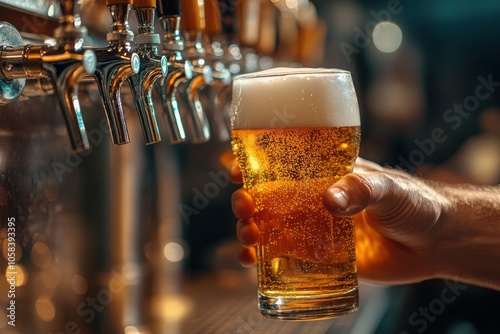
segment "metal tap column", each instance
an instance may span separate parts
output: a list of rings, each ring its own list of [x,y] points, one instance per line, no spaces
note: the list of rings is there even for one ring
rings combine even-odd
[[[181,27],[184,33],[186,46],[184,56],[192,62],[195,74],[192,80],[183,84],[182,88],[184,97],[188,103],[189,112],[186,116],[186,121],[191,127],[194,135],[190,140],[194,143],[201,143],[209,141],[211,137],[211,133],[209,123],[205,112],[197,94],[199,89],[205,85],[211,83],[213,79],[212,68],[208,65],[205,58],[206,52],[202,38],[201,32],[205,27],[205,12],[203,0],[181,0],[181,4],[184,9],[182,13],[182,23]]]
[[[92,48],[96,54],[97,58],[97,69],[94,75],[100,92],[104,110],[106,114],[112,140],[115,145],[119,145],[127,143],[130,141],[121,98],[121,85],[129,77],[138,73],[140,66],[140,60],[138,55],[132,51],[131,43],[134,39],[134,35],[129,26],[128,17],[132,4],[132,0],[107,0],[107,4],[113,21],[111,25],[111,30],[107,35],[108,47]]]
[[[162,53],[168,58],[169,70],[167,76],[163,78],[157,83],[156,87],[162,103],[167,126],[167,129],[171,143],[177,143],[184,142],[187,137],[192,137],[192,128],[184,126],[182,115],[187,113],[187,106],[183,106],[178,99],[178,90],[179,84],[193,78],[193,64],[188,60],[184,59],[183,52],[185,47],[183,38],[180,31],[181,19],[181,13],[180,0],[162,0],[158,1],[157,12],[164,32]]]
[[[220,141],[228,141],[230,138],[230,118],[225,115],[227,105],[230,101],[230,97],[226,91],[231,89],[231,73],[228,67],[228,51],[222,34],[223,30],[221,14],[219,6],[216,0],[205,0],[205,28],[201,31],[203,38],[207,40],[207,45],[206,58],[208,63],[214,70],[213,75],[214,79],[210,85],[206,85],[194,93],[197,99],[202,101],[208,117],[210,121],[211,128],[213,132]]]
[[[167,57],[158,55],[158,46],[160,43],[160,36],[154,32],[154,21],[156,2],[155,0],[135,0],[133,6],[139,24],[138,33],[134,39],[136,46],[136,52],[140,55],[141,63],[139,73],[129,78],[133,96],[141,123],[146,144],[150,144],[160,142],[161,138],[156,118],[156,114],[152,97],[152,90],[157,79],[167,75],[168,68]]]

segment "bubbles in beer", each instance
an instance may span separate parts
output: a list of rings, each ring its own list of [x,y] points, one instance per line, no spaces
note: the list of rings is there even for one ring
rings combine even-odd
[[[338,128],[323,127],[313,128],[233,130],[233,148],[243,172],[244,184],[256,203],[256,214],[254,218],[261,232],[258,250],[261,259],[259,271],[261,290],[268,295],[275,293],[295,295],[317,293],[326,293],[330,290],[337,290],[341,286],[348,290],[355,285],[354,231],[351,218],[335,218],[323,207],[322,198],[324,191],[340,177],[350,172],[358,152],[360,137],[360,127],[342,127]]]
[[[242,169],[246,187],[250,188],[261,183],[271,181],[290,181],[337,177],[344,175],[352,170],[352,164],[358,153],[360,138],[360,127],[342,127],[338,128],[323,127],[317,128],[266,129],[240,130],[232,130],[232,146]]]

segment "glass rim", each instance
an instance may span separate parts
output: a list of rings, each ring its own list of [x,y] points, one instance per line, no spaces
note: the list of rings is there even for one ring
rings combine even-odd
[[[286,76],[303,75],[327,75],[331,74],[342,75],[351,75],[351,71],[335,68],[305,68],[284,67],[280,67],[267,70],[265,70],[237,75],[233,80],[241,80],[255,78],[282,77]],[[271,73],[270,70],[277,70]]]

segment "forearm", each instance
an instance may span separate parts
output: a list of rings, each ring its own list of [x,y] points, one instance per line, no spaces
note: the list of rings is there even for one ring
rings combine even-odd
[[[445,186],[440,190],[448,198],[449,204],[443,211],[440,221],[443,227],[436,249],[438,272],[439,277],[447,279],[453,279],[464,282],[500,290],[500,187],[452,186]]]

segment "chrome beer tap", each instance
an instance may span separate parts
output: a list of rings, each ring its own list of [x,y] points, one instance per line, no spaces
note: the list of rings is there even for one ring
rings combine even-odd
[[[245,66],[245,59],[238,38],[238,33],[240,25],[239,18],[237,14],[237,4],[240,5],[236,0],[219,0],[219,8],[221,13],[222,33],[213,37],[216,40],[211,44],[220,45],[220,49],[217,54],[221,54],[216,61],[221,62],[226,70],[229,71],[229,81],[236,75],[243,73]],[[230,115],[232,92],[232,84],[224,80],[218,80],[211,91],[213,97],[208,100],[212,109],[217,111],[216,115],[219,119],[220,129],[218,133],[221,140],[228,140],[230,136]]]
[[[54,34],[56,41],[55,45],[46,45],[2,46],[0,52],[1,65],[0,78],[6,81],[23,78],[47,78],[53,86],[65,121],[72,146],[76,151],[83,151],[90,147],[81,112],[78,97],[78,83],[84,75],[91,74],[95,71],[96,57],[93,51],[83,49],[84,40],[87,35],[87,29],[81,25],[79,15],[75,13],[75,4],[73,0],[60,0],[62,14],[59,19],[59,25]],[[12,96],[9,100],[15,99],[22,91],[21,86],[17,86],[16,97]]]
[[[238,40],[239,20],[237,14],[236,0],[221,0],[219,2],[221,14],[222,28],[222,34],[225,42],[223,45],[223,57],[227,67],[232,75],[239,75],[242,71],[243,53],[242,55],[240,44]]]
[[[146,143],[150,144],[158,142],[161,140],[160,134],[156,118],[156,114],[152,98],[152,91],[156,80],[167,75],[168,67],[168,61],[166,55],[159,56],[158,51],[158,46],[160,43],[160,36],[154,32],[154,20],[156,4],[156,0],[134,0],[133,7],[137,17],[138,25],[138,33],[134,39],[136,49],[141,61],[140,72],[128,78],[132,91],[133,99],[137,109],[142,127]]]
[[[163,44],[163,48],[162,52],[168,59],[169,70],[167,76],[161,79],[156,86],[159,95],[163,106],[170,142],[174,144],[182,142],[186,140],[186,130],[182,122],[181,113],[182,115],[181,106],[177,99],[177,91],[180,82],[192,79],[193,75],[193,67],[191,62],[184,59],[182,52],[184,49],[184,41],[180,33],[181,13],[180,4],[179,0],[163,0],[158,2],[157,12],[164,31]]]
[[[190,141],[194,143],[201,143],[209,141],[211,137],[210,125],[202,102],[200,98],[200,89],[206,85],[209,85],[214,79],[212,67],[207,64],[205,42],[202,38],[203,36],[202,31],[205,27],[206,23],[205,18],[205,5],[203,0],[181,0],[181,4],[183,9],[182,16],[182,28],[185,42],[184,57],[191,61],[193,65],[193,79],[180,83],[179,88],[183,97],[187,102],[188,113],[184,113],[183,119],[191,131]]]
[[[195,76],[195,72],[201,72],[199,67],[195,68],[192,62],[184,58],[185,42],[181,32],[181,5],[180,0],[162,0],[158,2],[157,11],[164,31],[163,46],[163,54],[167,56],[169,61],[169,72],[166,78],[163,78],[157,86],[167,118],[170,137],[172,142],[180,142],[188,139],[193,143],[201,143],[210,140],[210,129],[205,115],[203,110],[197,110],[189,104],[187,98],[183,95]]]
[[[200,31],[202,41],[206,41],[205,53],[204,58],[207,63],[213,70],[211,82],[204,82],[204,85],[193,91],[194,97],[197,104],[201,103],[208,117],[212,131],[215,137],[222,141],[226,141],[230,139],[230,129],[229,118],[224,115],[226,104],[229,100],[225,90],[231,86],[231,74],[228,67],[226,44],[223,38],[223,34],[221,12],[217,0],[204,0],[204,15],[205,25]]]
[[[107,4],[112,18],[111,31],[107,35],[108,47],[92,48],[96,55],[97,59],[97,68],[94,74],[100,93],[110,130],[113,143],[116,145],[124,144],[129,142],[129,135],[123,109],[121,97],[121,86],[129,77],[138,73],[140,69],[140,58],[138,54],[133,52],[131,43],[135,37],[129,26],[128,19],[129,14],[132,4],[132,0],[107,0]]]

